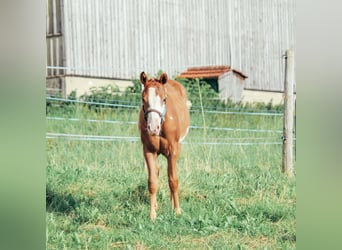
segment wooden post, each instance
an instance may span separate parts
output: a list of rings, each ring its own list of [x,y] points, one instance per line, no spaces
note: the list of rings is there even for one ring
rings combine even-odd
[[[290,177],[293,176],[293,135],[294,113],[294,54],[292,50],[286,50],[285,82],[285,86],[284,90],[285,94],[284,103],[284,112],[283,133],[283,160],[282,171]]]

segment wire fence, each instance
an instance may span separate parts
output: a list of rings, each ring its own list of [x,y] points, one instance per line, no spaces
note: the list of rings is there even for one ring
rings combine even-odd
[[[51,101],[67,102],[91,105],[100,105],[106,107],[128,108],[140,108],[141,103],[124,104],[120,104],[122,103],[126,103],[130,101],[117,100],[112,101],[116,103],[111,103],[105,102],[106,100],[94,102],[95,101],[86,101],[73,99],[69,99],[53,97],[46,97],[46,100]],[[206,113],[215,114],[226,114],[243,115],[264,116],[283,116],[283,113],[274,111],[254,112],[236,111],[238,110],[235,108],[227,108],[214,110],[209,107],[203,107]],[[190,112],[197,112],[201,111],[200,109],[192,108],[191,107]]]
[[[47,97],[46,99],[51,101],[55,101],[66,102],[83,104],[94,105],[98,105],[111,107],[128,108],[137,108],[140,106],[136,105],[132,105],[116,103],[109,103],[101,102],[87,101],[72,99],[68,99],[51,97]],[[115,102],[121,102],[119,101],[121,100],[117,101]]]
[[[140,141],[140,137],[130,136],[113,136],[91,135],[76,134],[56,133],[49,133],[49,132],[45,134],[47,139],[55,139],[59,138],[60,139],[86,141],[98,141],[102,142],[107,141],[119,141],[132,142],[136,142]],[[234,145],[238,146],[259,145],[279,145],[283,143],[275,141],[271,142],[241,142],[235,141],[231,142],[207,141],[206,142],[200,141],[193,141],[189,142],[184,140],[181,144],[185,144],[208,145]],[[262,140],[266,138],[224,138],[228,139],[238,140],[237,139],[243,140],[248,139],[250,140],[253,139],[255,140],[260,139]]]
[[[281,133],[284,131],[280,130],[274,130],[254,129],[243,129],[239,128],[219,127],[206,127],[202,126],[190,125],[190,129],[200,129],[213,130],[226,131],[241,132],[245,132],[266,133]],[[131,121],[111,120],[107,120],[87,119],[74,118],[54,117],[46,117],[47,120],[71,121],[76,121],[80,122],[81,121],[92,123],[100,123],[121,124],[129,124],[136,125],[139,123],[136,121]]]
[[[250,135],[241,137],[221,137],[206,138],[204,142],[202,138],[192,138],[181,143],[183,144],[210,145],[231,145],[242,146],[265,145],[281,145],[282,141],[281,136],[282,130],[278,130],[250,128],[217,127],[207,127],[195,125],[191,125],[189,129],[199,130],[233,132],[258,134],[263,136],[254,136],[256,137]],[[46,139],[60,139],[78,141],[109,142],[139,142],[141,137],[137,136],[93,135],[80,134],[64,133],[46,132]],[[68,117],[47,116],[46,119],[50,121],[82,122],[91,123],[100,123],[124,125],[138,125],[137,121],[116,120],[76,118],[74,117]],[[51,97],[46,97],[48,101],[64,102],[91,105],[100,105],[104,107],[113,107],[127,109],[139,109],[140,105],[125,104],[117,103],[111,103],[88,101]],[[236,115],[270,116],[279,116],[283,115],[282,113],[266,112],[251,112],[227,111],[209,110],[205,108],[205,113],[227,114]],[[196,112],[198,110],[192,110],[192,112]]]

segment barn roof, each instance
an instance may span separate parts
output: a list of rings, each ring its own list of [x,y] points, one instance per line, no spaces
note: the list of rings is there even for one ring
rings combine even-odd
[[[179,78],[191,78],[189,79],[198,78],[212,78],[217,79],[222,75],[227,72],[231,71],[237,75],[240,78],[244,80],[247,76],[241,72],[234,69],[231,69],[231,67],[227,65],[223,65],[221,66],[209,66],[193,67],[189,67],[186,71],[181,73],[178,77]]]

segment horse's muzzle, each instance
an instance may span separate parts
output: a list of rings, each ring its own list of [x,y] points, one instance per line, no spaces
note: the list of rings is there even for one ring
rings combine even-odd
[[[161,129],[160,130],[160,125],[155,126],[151,126],[149,123],[147,126],[147,130],[149,135],[154,136],[160,135]]]
[[[163,119],[162,114],[160,111],[153,109],[149,109],[144,113],[144,117],[147,124],[146,127],[147,131],[149,135],[160,135],[161,130],[161,126],[163,122]]]

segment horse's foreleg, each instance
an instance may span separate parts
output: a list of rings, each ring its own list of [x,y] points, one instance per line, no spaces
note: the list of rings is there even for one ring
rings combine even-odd
[[[157,201],[156,196],[157,191],[158,187],[158,177],[159,169],[157,165],[157,154],[155,153],[149,153],[145,152],[144,155],[148,170],[148,186],[150,197],[150,218],[154,221],[156,218]]]
[[[179,205],[178,188],[178,184],[177,165],[177,161],[179,154],[179,146],[177,145],[172,149],[171,153],[168,157],[168,178],[170,190],[170,196],[171,204],[177,214],[181,214],[181,210]]]

